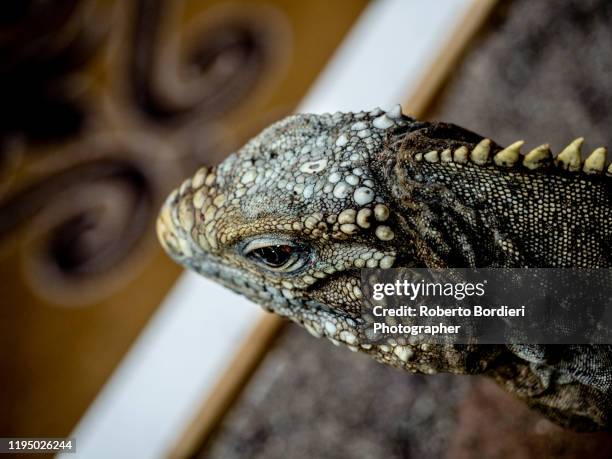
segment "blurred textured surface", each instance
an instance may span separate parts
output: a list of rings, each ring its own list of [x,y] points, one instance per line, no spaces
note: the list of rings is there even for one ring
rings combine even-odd
[[[524,150],[548,141],[553,151],[557,152],[575,137],[584,136],[586,141],[584,150],[601,145],[612,146],[612,49],[609,45],[612,41],[612,3],[604,0],[555,0],[547,2],[531,2],[524,0],[502,1],[486,32],[476,41],[430,112],[430,117],[460,124],[467,128],[492,137],[503,146],[521,138],[527,141]]]
[[[381,366],[365,357],[314,339],[291,325],[258,370],[243,394],[216,434],[201,450],[200,457],[215,458],[385,458],[434,457],[471,458],[612,457],[612,437],[608,434],[579,434],[565,430],[544,419],[486,379],[444,375],[414,376]],[[525,139],[528,147],[547,142],[556,150],[577,136],[585,135],[587,146],[612,145],[612,47],[612,6],[606,0],[533,2],[528,0],[518,0],[511,2],[501,2],[488,26],[474,42],[429,114],[429,118],[454,122],[506,144],[521,138]]]
[[[5,436],[67,435],[172,285],[180,269],[163,254],[155,238],[153,223],[163,197],[201,164],[214,164],[270,122],[290,112],[303,96],[367,1],[359,0],[293,2],[289,0],[5,0],[0,6],[0,249],[0,372],[2,376],[0,432]]]
[[[257,457],[262,458],[374,458],[399,457],[438,457],[447,447],[451,432],[457,428],[456,411],[457,401],[463,399],[469,386],[469,378],[438,375],[430,377],[410,376],[405,372],[378,364],[365,355],[355,354],[344,348],[338,348],[325,341],[314,339],[305,332],[291,326],[279,340],[260,368],[235,410],[227,417],[216,440],[212,440],[210,451],[202,457],[227,458]]]

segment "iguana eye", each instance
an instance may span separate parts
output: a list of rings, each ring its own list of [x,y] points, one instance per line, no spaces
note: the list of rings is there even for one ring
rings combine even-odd
[[[297,270],[305,265],[307,257],[306,251],[301,247],[283,243],[275,243],[268,241],[253,241],[244,248],[244,255],[257,263],[275,271],[292,272]]]
[[[254,250],[249,253],[254,258],[272,267],[279,267],[284,265],[288,261],[289,261],[292,255],[292,248],[287,245],[273,245],[275,246],[262,247]]]

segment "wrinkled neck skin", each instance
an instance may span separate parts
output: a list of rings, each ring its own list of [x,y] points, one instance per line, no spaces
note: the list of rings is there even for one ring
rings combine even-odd
[[[502,251],[492,242],[499,233],[499,221],[481,204],[486,204],[487,198],[483,198],[480,203],[468,202],[438,181],[438,174],[433,164],[428,171],[415,159],[415,155],[431,151],[456,150],[462,147],[471,149],[484,138],[454,125],[442,123],[427,123],[394,141],[374,157],[372,169],[377,175],[376,180],[386,186],[387,200],[394,206],[393,210],[399,221],[398,227],[403,233],[403,239],[409,242],[402,247],[396,266],[407,267],[447,268],[452,267],[504,267],[517,265],[516,258]],[[500,148],[493,143],[492,148]]]
[[[571,151],[580,168],[580,153],[571,144],[558,158],[555,165],[547,145],[535,149],[513,168],[503,165],[507,150],[491,141],[457,126],[444,123],[429,123],[422,128],[412,131],[383,150],[374,161],[378,181],[386,185],[389,202],[393,205],[401,228],[411,242],[409,258],[424,267],[513,267],[604,268],[612,266],[610,243],[611,181],[601,173],[565,170],[563,161],[567,150]],[[476,151],[485,142],[488,155],[480,166],[456,153]],[[597,149],[585,163],[585,169],[591,158],[599,153],[602,167],[605,149]],[[427,160],[428,152],[436,153],[431,161]]]

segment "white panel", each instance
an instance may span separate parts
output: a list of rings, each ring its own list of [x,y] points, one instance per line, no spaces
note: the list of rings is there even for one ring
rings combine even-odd
[[[379,106],[387,108],[396,103],[406,100],[415,89],[444,45],[450,39],[449,35],[464,17],[471,3],[467,0],[387,0],[374,2],[353,28],[336,54],[318,79],[301,105],[301,111],[314,113],[367,110]]]
[[[231,361],[236,350],[253,327],[265,314],[245,298],[191,272],[185,272],[178,281],[78,425],[72,436],[76,438],[77,457],[106,459],[111,458],[134,459],[160,457],[172,445],[176,435],[184,429],[205,396],[212,388],[220,374]],[[66,454],[67,459],[74,458],[75,454]]]

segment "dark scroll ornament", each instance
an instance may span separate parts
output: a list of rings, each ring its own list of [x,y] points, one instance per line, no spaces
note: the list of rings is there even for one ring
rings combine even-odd
[[[23,227],[26,233],[21,242],[21,252],[27,280],[35,292],[56,303],[65,305],[86,304],[106,296],[110,291],[128,281],[143,263],[154,241],[152,222],[166,190],[180,177],[180,170],[169,161],[173,153],[157,141],[141,138],[136,141],[118,140],[114,138],[96,138],[78,145],[67,154],[72,165],[64,167],[14,194],[0,204],[0,240],[7,240],[12,233]],[[44,166],[42,170],[49,170],[53,166]]]
[[[161,38],[159,18],[171,9],[169,3],[159,0],[139,0],[136,5],[133,54],[130,60],[130,77],[132,94],[143,112],[159,122],[173,121],[176,117],[197,116],[200,121],[210,120],[242,104],[254,92],[264,79],[282,71],[277,64],[287,60],[288,33],[284,18],[275,10],[262,7],[250,8],[246,5],[226,5],[208,10],[185,27],[172,32],[169,37]]]

